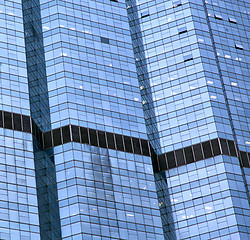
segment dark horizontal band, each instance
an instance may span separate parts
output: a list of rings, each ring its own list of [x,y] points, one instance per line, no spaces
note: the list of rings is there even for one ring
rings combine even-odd
[[[215,156],[224,155],[238,157],[242,166],[245,167],[250,168],[250,152],[238,151],[234,141],[219,138],[200,143],[180,149],[159,155],[157,155],[150,145],[148,140],[117,134],[89,128],[81,127],[73,125],[69,125],[46,132],[42,132],[32,119],[30,116],[14,113],[4,111],[0,111],[0,127],[8,129],[32,133],[41,145],[43,149],[48,149],[70,142],[76,142],[104,148],[147,156],[151,156],[155,173],[157,172],[163,171],[195,162]]]
[[[49,131],[43,133],[42,138],[43,148],[46,149],[54,147],[70,142],[75,142],[87,144],[104,148],[127,152],[146,156],[150,156],[149,144],[148,140],[117,134],[89,128],[81,127],[73,125],[69,125]]]
[[[14,113],[4,111],[0,111],[0,127],[3,128],[14,130],[21,131],[29,133],[32,133],[32,124],[31,118],[30,116]]]
[[[74,125],[69,125],[46,132],[42,132],[32,119],[30,116],[23,115],[4,111],[0,111],[0,127],[3,128],[31,133],[35,136],[38,141],[43,148],[43,149],[47,149],[61,145],[70,142],[75,142],[87,144],[94,146],[132,153],[147,156],[151,156],[148,140],[107,132],[99,130],[76,126]]]
[[[226,155],[236,157],[238,157],[242,166],[245,167],[250,168],[250,153],[242,151],[238,151],[234,141],[219,138],[200,143],[190,146],[173,151],[162,154],[157,156],[155,153],[152,157],[153,166],[155,172],[159,172],[174,168],[185,165],[190,163],[195,162],[206,159],[216,156],[221,155]]]

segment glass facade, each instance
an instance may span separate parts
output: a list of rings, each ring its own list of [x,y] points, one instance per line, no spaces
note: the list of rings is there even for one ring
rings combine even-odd
[[[0,58],[0,187],[0,239],[43,239],[85,240],[132,239],[144,240],[207,239],[250,239],[250,212],[249,208],[250,180],[250,148],[249,59],[248,24],[249,6],[248,1],[160,0],[59,0],[0,0],[0,47],[2,54]]]
[[[250,235],[249,220],[249,149],[250,145],[249,108],[249,69],[247,65],[249,61],[249,45],[247,37],[249,30],[248,16],[249,12],[249,3],[245,1],[190,1],[186,0],[176,1],[139,1],[131,0],[126,1],[143,106],[149,139],[154,150],[157,155],[153,159],[158,196],[164,231],[165,239],[249,239]]]
[[[24,34],[22,10],[22,6],[20,1],[0,1],[0,48],[1,52],[0,63],[0,141],[0,233],[0,239],[40,239],[37,196],[33,148],[32,141],[32,135],[28,130],[26,125],[22,127],[21,120],[25,124],[30,117],[30,110],[26,64]],[[14,127],[20,131],[13,131]]]

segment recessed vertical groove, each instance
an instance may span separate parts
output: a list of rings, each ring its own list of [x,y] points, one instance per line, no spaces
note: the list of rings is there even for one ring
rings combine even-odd
[[[30,127],[30,132],[33,131],[33,143],[37,190],[38,200],[38,206],[40,226],[40,232],[41,240],[50,240],[60,239],[61,235],[58,200],[54,161],[53,155],[48,157],[41,144],[42,138],[42,132],[50,130],[50,118],[47,83],[45,60],[44,52],[42,28],[40,9],[40,0],[22,0],[23,19],[24,23],[25,43],[27,67],[29,91],[30,108],[31,110],[32,124],[25,124],[26,119],[23,115],[23,125],[28,132]],[[51,133],[47,135],[48,141],[44,142],[44,146],[52,145],[53,142]]]

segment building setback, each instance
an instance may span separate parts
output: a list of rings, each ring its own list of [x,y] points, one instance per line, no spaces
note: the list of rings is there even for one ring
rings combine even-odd
[[[0,0],[0,208],[0,239],[31,240],[61,239],[66,240],[154,240],[194,240],[203,239],[224,240],[228,239],[243,240],[250,239],[250,166],[249,41],[247,37],[249,30],[249,1],[221,1],[185,0],[177,1],[151,0],[60,0]]]

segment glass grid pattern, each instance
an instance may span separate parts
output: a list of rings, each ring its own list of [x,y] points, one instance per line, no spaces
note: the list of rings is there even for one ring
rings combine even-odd
[[[126,144],[126,140],[134,138],[147,139],[145,124],[140,95],[126,10],[124,3],[111,1],[50,1],[44,0],[40,2],[48,91],[48,95],[52,134],[48,132],[44,133],[44,139],[53,139],[48,146],[57,145],[52,151],[46,150],[47,155],[53,157],[55,162],[58,192],[61,233],[63,239],[163,239],[160,215],[152,169],[149,157],[100,148],[102,133],[107,132],[115,136],[117,150],[124,151],[122,140]],[[81,134],[87,129],[88,141],[77,134],[80,126]],[[92,146],[76,143],[80,141],[92,144]],[[63,144],[59,146],[60,140],[60,135]]]
[[[21,132],[0,128],[0,196],[1,194],[0,203],[0,239],[16,239],[21,240],[40,239],[40,234],[38,212],[37,194],[35,173],[34,158],[32,140],[32,134]]]
[[[250,235],[249,224],[250,215],[249,208],[250,180],[249,163],[250,159],[249,94],[249,44],[247,36],[249,29],[248,15],[249,3],[245,0],[236,1],[173,0],[110,0],[63,0],[59,1],[45,0],[0,0],[0,195],[0,239],[26,240],[31,239],[140,239],[165,239],[248,239]],[[114,147],[109,147],[108,135],[114,139]],[[222,141],[227,145],[228,153],[223,150]],[[220,145],[220,154],[215,152]],[[85,131],[89,138],[83,138]]]
[[[21,240],[40,239],[37,196],[32,136],[26,126],[26,124],[21,125],[21,118],[24,124],[26,119],[30,119],[30,109],[25,48],[23,21],[22,8],[21,1],[12,1],[6,0],[0,2],[0,49],[1,53],[0,64],[0,116],[1,120],[0,137],[0,230],[0,239],[12,239]],[[16,131],[12,131],[14,127],[25,132]],[[15,121],[11,122],[13,116]]]
[[[250,117],[249,113],[250,109],[249,78],[249,58],[250,54],[249,49],[249,40],[247,34],[249,31],[249,20],[248,15],[250,6],[248,1],[238,1],[235,5],[230,1],[217,1],[212,3],[208,2],[206,5],[212,36],[213,34],[214,45],[219,63],[221,76],[223,81],[225,94],[227,99],[234,129],[240,151],[249,151],[250,147],[250,129],[249,125]],[[220,15],[221,19],[216,19],[216,15]]]
[[[170,170],[166,173],[165,178],[167,183],[171,205],[167,206],[172,208],[173,218],[176,231],[177,239],[248,239],[250,234],[248,221],[250,213],[248,202],[248,196],[246,193],[241,169],[237,158],[228,156],[217,156],[208,160],[190,164],[189,165]]]
[[[74,238],[81,239],[99,239],[103,238],[108,239],[163,239],[160,214],[158,204],[155,188],[154,177],[150,157],[141,156],[87,145],[78,143],[69,143],[55,147],[55,160],[58,188],[58,193],[62,234],[62,238],[66,240]]]
[[[124,3],[108,1],[109,2],[97,1],[61,1],[57,2],[45,1],[41,1],[41,8],[47,77],[49,94],[50,110],[52,124],[52,128],[56,128],[70,124],[80,126],[142,138],[147,138],[143,113],[141,106],[141,98],[138,89],[138,83],[128,22],[127,15]]]
[[[249,178],[245,169],[249,146],[249,90],[249,69],[247,65],[249,54],[249,44],[247,40],[249,5],[246,1],[195,1],[181,0],[177,1],[132,0],[126,1],[142,101],[150,143],[158,155],[154,157],[154,164],[159,164],[155,169],[163,172],[155,174],[165,239],[248,239],[250,235],[247,223],[249,216],[249,197],[248,190]],[[240,152],[238,158],[222,155],[210,158],[215,150],[211,145],[212,141],[218,138],[229,142],[234,141]],[[213,171],[217,166],[219,160],[225,167],[225,173],[223,178],[220,172]],[[230,189],[226,193],[231,200],[230,204],[219,205],[224,201],[224,189]],[[232,173],[237,175],[232,177],[230,169],[238,165]],[[237,181],[238,191],[231,179]],[[240,158],[244,167],[240,167]],[[172,186],[171,178],[176,185]],[[170,168],[165,175],[164,170]],[[192,192],[197,190],[197,196]],[[192,162],[199,158],[197,163]],[[207,193],[211,194],[203,198]],[[212,205],[206,205],[207,201]],[[209,213],[207,217],[206,209]],[[197,182],[192,181],[196,178]]]

